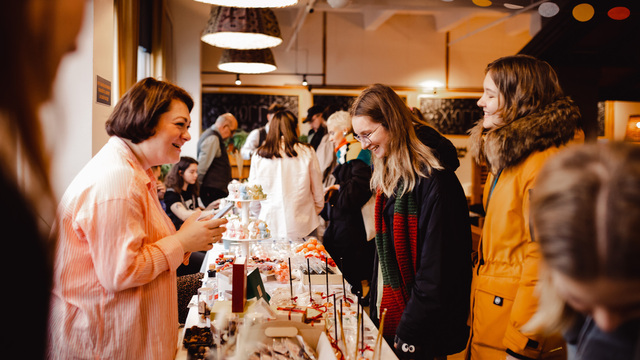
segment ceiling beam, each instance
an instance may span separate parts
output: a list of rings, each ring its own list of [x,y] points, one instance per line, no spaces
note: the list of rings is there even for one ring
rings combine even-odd
[[[380,26],[395,14],[397,11],[389,9],[381,10],[366,10],[366,8],[363,12],[363,17],[364,29],[367,31],[373,31],[377,30]]]
[[[450,31],[459,25],[460,25],[472,18],[479,10],[458,10],[454,12],[452,11],[438,11],[433,14],[435,21],[435,27],[437,32],[441,33]]]

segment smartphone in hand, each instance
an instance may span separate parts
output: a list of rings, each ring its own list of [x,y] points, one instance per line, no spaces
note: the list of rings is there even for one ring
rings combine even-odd
[[[233,208],[234,204],[233,202],[227,202],[227,204],[216,213],[213,218],[216,219],[223,217],[225,214]]]

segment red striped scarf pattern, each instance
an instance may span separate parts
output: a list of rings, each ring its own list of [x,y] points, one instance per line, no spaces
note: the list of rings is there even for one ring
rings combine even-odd
[[[413,285],[417,268],[417,238],[418,230],[417,203],[413,192],[408,192],[395,200],[392,229],[392,238],[389,233],[387,225],[384,221],[383,213],[387,198],[379,189],[376,198],[375,214],[376,244],[383,280],[383,290],[380,311],[387,309],[387,313],[385,319],[384,336],[393,337],[410,296],[409,290]],[[401,184],[396,192],[402,193],[403,185]]]

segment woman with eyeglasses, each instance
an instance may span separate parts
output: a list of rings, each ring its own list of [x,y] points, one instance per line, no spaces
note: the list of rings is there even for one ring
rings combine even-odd
[[[377,192],[375,216],[377,254],[379,265],[372,285],[371,314],[374,319],[386,309],[384,336],[394,347],[397,355],[403,359],[433,359],[463,351],[470,333],[467,324],[471,275],[471,237],[467,204],[464,192],[453,170],[447,165],[443,166],[428,143],[431,139],[423,139],[413,127],[418,121],[397,94],[388,86],[377,84],[366,88],[355,101],[350,111],[354,133],[364,149],[370,150],[373,156],[373,169],[371,189]]]

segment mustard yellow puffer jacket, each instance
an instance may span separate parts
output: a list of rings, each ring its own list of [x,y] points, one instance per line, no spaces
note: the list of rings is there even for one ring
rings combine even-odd
[[[533,239],[529,223],[529,199],[537,174],[547,159],[555,154],[576,135],[579,112],[569,99],[560,99],[539,112],[517,120],[498,129],[482,134],[481,123],[473,129],[471,139],[473,155],[487,162],[492,173],[487,180],[483,199],[486,213],[473,276],[470,319],[471,334],[467,349],[467,359],[504,359],[508,353],[515,356],[533,359],[566,359],[565,342],[560,335],[545,337],[540,334],[522,333],[520,329],[536,311],[538,300],[535,289],[538,278],[538,266],[541,256],[538,245]]]

